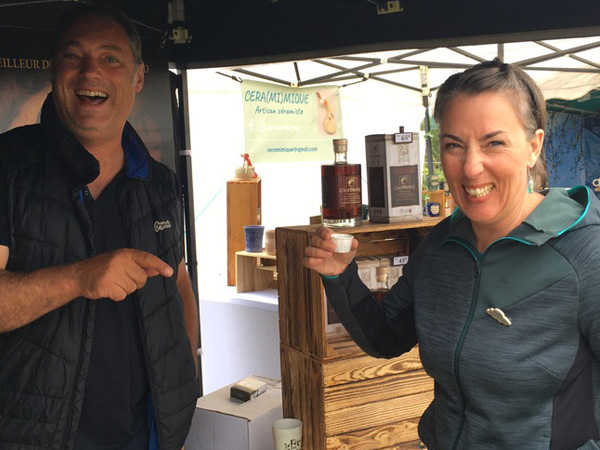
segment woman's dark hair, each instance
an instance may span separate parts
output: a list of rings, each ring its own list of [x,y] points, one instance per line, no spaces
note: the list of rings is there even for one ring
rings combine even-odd
[[[63,15],[59,20],[55,28],[55,38],[53,48],[53,57],[56,58],[60,46],[66,32],[75,24],[84,18],[93,17],[99,17],[108,19],[121,26],[128,36],[134,60],[137,65],[142,64],[142,48],[141,39],[136,27],[129,17],[124,13],[118,9],[107,6],[93,5],[83,5]]]
[[[530,76],[517,66],[501,62],[497,57],[493,60],[481,63],[470,68],[461,73],[450,76],[441,86],[437,95],[434,111],[434,118],[437,123],[441,124],[444,111],[448,103],[460,95],[475,95],[486,92],[497,92],[506,93],[513,104],[529,139],[533,139],[537,129],[545,130],[546,122],[546,106],[542,92]],[[546,174],[542,157],[539,157],[531,172],[537,188],[545,187]]]

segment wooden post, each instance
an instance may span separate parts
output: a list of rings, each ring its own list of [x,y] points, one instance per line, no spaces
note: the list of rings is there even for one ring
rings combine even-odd
[[[227,281],[229,286],[236,286],[236,257],[235,253],[245,249],[245,240],[243,226],[248,225],[261,225],[261,178],[257,177],[249,180],[232,179],[227,182]]]

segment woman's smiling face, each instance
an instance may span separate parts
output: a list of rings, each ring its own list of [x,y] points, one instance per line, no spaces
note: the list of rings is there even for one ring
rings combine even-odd
[[[445,107],[440,126],[440,139],[442,167],[453,197],[462,212],[470,219],[474,226],[484,225],[504,229],[507,233],[523,219],[522,214],[527,201],[528,168],[532,168],[540,153],[543,141],[543,130],[537,130],[534,139],[529,138],[512,101],[508,93],[498,92],[485,92],[475,95],[462,94],[451,100]]]

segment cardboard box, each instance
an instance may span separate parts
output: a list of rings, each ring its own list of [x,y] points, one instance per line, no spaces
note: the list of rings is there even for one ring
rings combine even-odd
[[[241,402],[230,397],[230,389],[233,384],[199,398],[189,434],[185,443],[185,450],[274,450],[274,446],[271,426],[273,421],[283,417],[281,391],[280,384],[269,383],[265,393],[247,402]]]
[[[367,172],[369,196],[369,218],[370,222],[389,223],[402,221],[421,220],[423,215],[421,199],[421,179],[422,173],[421,166],[418,134],[401,132],[393,135],[371,135],[365,137]]]

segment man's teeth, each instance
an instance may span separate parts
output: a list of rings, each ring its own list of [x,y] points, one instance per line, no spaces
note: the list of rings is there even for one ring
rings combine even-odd
[[[486,187],[473,189],[465,188],[465,190],[469,196],[479,198],[484,196],[488,194],[494,189],[494,186],[495,185],[491,184],[487,186]]]
[[[90,97],[97,97],[106,98],[109,96],[104,92],[100,91],[86,90],[78,90],[76,91],[77,95],[78,95]]]

